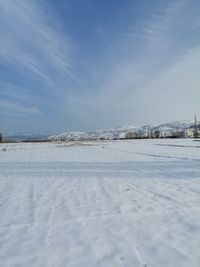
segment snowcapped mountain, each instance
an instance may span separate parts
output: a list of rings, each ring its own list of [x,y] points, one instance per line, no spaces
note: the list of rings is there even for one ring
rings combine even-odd
[[[66,141],[73,140],[106,140],[123,139],[127,137],[127,135],[130,135],[130,138],[144,137],[148,137],[150,131],[158,131],[163,133],[167,133],[169,134],[176,130],[183,130],[190,129],[194,125],[192,122],[188,121],[173,121],[175,122],[167,123],[155,126],[150,125],[138,126],[123,126],[115,128],[113,128],[105,130],[98,130],[87,132],[68,132],[56,135],[49,137],[50,140]]]
[[[182,120],[184,121],[175,121],[168,123],[162,124],[155,127],[154,128],[161,130],[173,130],[180,129],[178,130],[183,129],[187,129],[194,125],[195,124],[191,122],[186,120]]]

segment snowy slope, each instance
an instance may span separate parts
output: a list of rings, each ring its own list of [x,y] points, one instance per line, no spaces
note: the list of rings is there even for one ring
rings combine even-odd
[[[70,142],[66,144],[47,143],[43,144],[0,144],[0,242],[0,266],[9,267],[78,267],[82,266],[93,267],[116,267],[120,266],[133,267],[167,267],[171,266],[182,267],[200,267],[199,249],[200,245],[200,204],[199,200],[200,186],[200,142],[195,142],[191,140],[133,140],[131,141],[83,142]]]
[[[162,124],[155,127],[154,128],[162,131],[163,130],[170,130],[168,131],[176,130],[178,128],[179,130],[186,129],[187,129],[193,126],[195,124],[191,122],[186,120],[182,120],[184,121],[176,121],[169,123]]]
[[[178,128],[180,130],[191,128],[190,127],[194,124],[189,121],[175,121],[173,122],[159,125],[155,126],[150,125],[138,126],[124,126],[106,130],[99,130],[88,132],[68,132],[56,135],[50,137],[50,140],[92,140],[105,139],[110,140],[117,139],[121,139],[125,138],[126,133],[131,132],[136,132],[141,134],[141,133],[147,136],[150,129],[153,130],[158,130],[162,132],[172,132]]]

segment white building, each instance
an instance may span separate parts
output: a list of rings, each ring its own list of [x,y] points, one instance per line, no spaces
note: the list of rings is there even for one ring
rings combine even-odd
[[[189,129],[185,130],[185,137],[190,138],[194,138],[194,129]]]

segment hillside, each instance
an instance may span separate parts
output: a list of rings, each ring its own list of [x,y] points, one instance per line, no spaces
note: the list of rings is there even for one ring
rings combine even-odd
[[[173,121],[173,122],[162,124],[155,126],[150,125],[138,126],[123,126],[115,128],[113,128],[105,130],[96,130],[88,132],[66,132],[56,135],[49,137],[50,140],[63,140],[61,141],[70,140],[101,140],[101,139],[105,140],[124,139],[127,134],[129,133],[133,133],[137,134],[142,137],[147,137],[150,130],[151,131],[158,131],[163,132],[170,135],[173,131],[190,129],[193,125],[193,123],[189,121]]]

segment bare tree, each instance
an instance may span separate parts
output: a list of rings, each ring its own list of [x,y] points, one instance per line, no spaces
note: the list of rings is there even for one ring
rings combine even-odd
[[[197,121],[197,117],[195,114],[194,119],[194,138],[197,138],[198,136],[198,128]]]
[[[1,132],[0,134],[0,142],[1,144],[3,140],[3,136]]]

